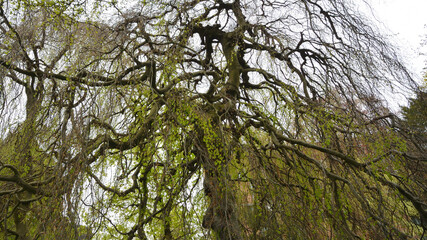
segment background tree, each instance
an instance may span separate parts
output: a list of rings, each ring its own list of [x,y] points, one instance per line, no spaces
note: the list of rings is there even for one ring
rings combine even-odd
[[[96,1],[35,1],[1,1],[0,49],[2,122],[1,161],[1,225],[5,238],[14,236],[20,239],[43,238],[86,238],[169,239],[215,238],[220,239],[314,239],[324,236],[335,239],[400,239],[421,237],[427,216],[426,197],[419,189],[424,180],[407,166],[415,161],[425,169],[425,162],[410,158],[407,152],[407,136],[395,130],[394,119],[382,94],[395,89],[411,90],[417,87],[389,44],[348,1],[261,1]],[[415,215],[422,224],[410,221]]]
[[[427,161],[426,157],[427,151],[427,135],[426,109],[425,111],[427,96],[426,92],[421,89],[416,92],[416,97],[412,99],[409,99],[409,107],[402,107],[403,118],[398,127],[400,134],[404,135],[407,140],[407,151],[405,154],[406,159],[408,160],[407,165],[408,169],[410,169],[411,174],[418,185],[418,190],[424,198],[427,194],[427,190],[425,187],[425,180],[427,177],[427,171],[425,162]],[[423,234],[424,235],[427,228],[427,222],[425,218],[414,215],[412,217],[412,221],[424,229]]]
[[[409,100],[409,106],[407,107],[403,107],[402,109],[404,117],[405,122],[407,123],[410,128],[417,132],[424,133],[427,131],[427,122],[426,117],[427,113],[425,108],[427,100],[427,93],[422,91],[418,91],[420,92],[417,92],[416,98],[412,99]]]

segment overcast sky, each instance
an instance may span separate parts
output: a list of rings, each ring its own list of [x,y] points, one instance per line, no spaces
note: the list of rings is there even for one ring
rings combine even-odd
[[[422,47],[421,42],[423,41],[427,41],[427,0],[370,0],[373,10],[379,21],[383,22],[385,26],[389,29],[391,37],[395,39],[397,45],[398,44],[405,59],[408,63],[408,67],[418,75],[419,79],[426,70],[422,70],[427,66],[427,46]]]

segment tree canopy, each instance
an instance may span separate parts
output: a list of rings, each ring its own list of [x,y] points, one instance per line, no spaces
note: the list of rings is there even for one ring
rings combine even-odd
[[[5,239],[327,239],[414,239],[422,237],[427,226],[426,149],[420,146],[387,106],[388,94],[416,91],[417,87],[393,48],[352,1],[340,0],[194,0],[112,1],[106,0],[28,0],[14,1],[0,0],[0,186],[0,228]],[[415,100],[406,116],[417,113]],[[418,119],[410,117],[409,125],[416,128]]]

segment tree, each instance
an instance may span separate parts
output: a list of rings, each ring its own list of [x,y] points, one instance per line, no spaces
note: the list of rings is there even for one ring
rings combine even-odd
[[[347,0],[257,1],[173,1],[167,0],[122,2],[112,1],[30,1],[1,1],[0,49],[2,129],[0,178],[1,228],[6,239],[59,238],[195,239],[202,238],[231,239],[314,239],[324,236],[335,239],[400,239],[421,237],[427,217],[426,194],[419,191],[420,178],[413,175],[409,165],[416,162],[425,168],[425,161],[407,156],[407,136],[394,129],[394,116],[386,106],[384,94],[393,88],[412,90],[417,87],[389,44]],[[423,224],[411,222],[415,215]]]
[[[427,93],[422,91],[419,91],[415,99],[410,99],[409,106],[410,107],[404,107],[402,108],[404,116],[404,118],[410,128],[417,132],[424,132],[424,134],[427,130],[427,121],[426,119],[427,111],[425,108],[427,100]]]
[[[402,107],[403,118],[400,122],[398,128],[401,134],[404,135],[407,140],[407,147],[406,158],[411,160],[406,164],[412,175],[412,177],[418,185],[418,190],[423,196],[427,196],[427,189],[424,187],[427,171],[425,162],[427,161],[426,157],[427,151],[427,124],[425,115],[426,111],[425,109],[427,97],[427,93],[422,90],[419,90],[414,99],[409,99],[409,107]],[[426,219],[418,216],[412,216],[412,221],[424,228],[423,235],[425,234],[426,224],[427,223]]]

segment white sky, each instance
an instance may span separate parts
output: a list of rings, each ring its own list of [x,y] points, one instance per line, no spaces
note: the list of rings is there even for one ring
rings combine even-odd
[[[427,42],[427,0],[370,0],[374,13],[377,16],[378,20],[384,23],[384,27],[389,29],[388,33],[400,49],[405,61],[408,63],[408,68],[416,74],[416,78],[421,80],[423,75],[427,70],[427,43],[422,47],[421,41]]]

